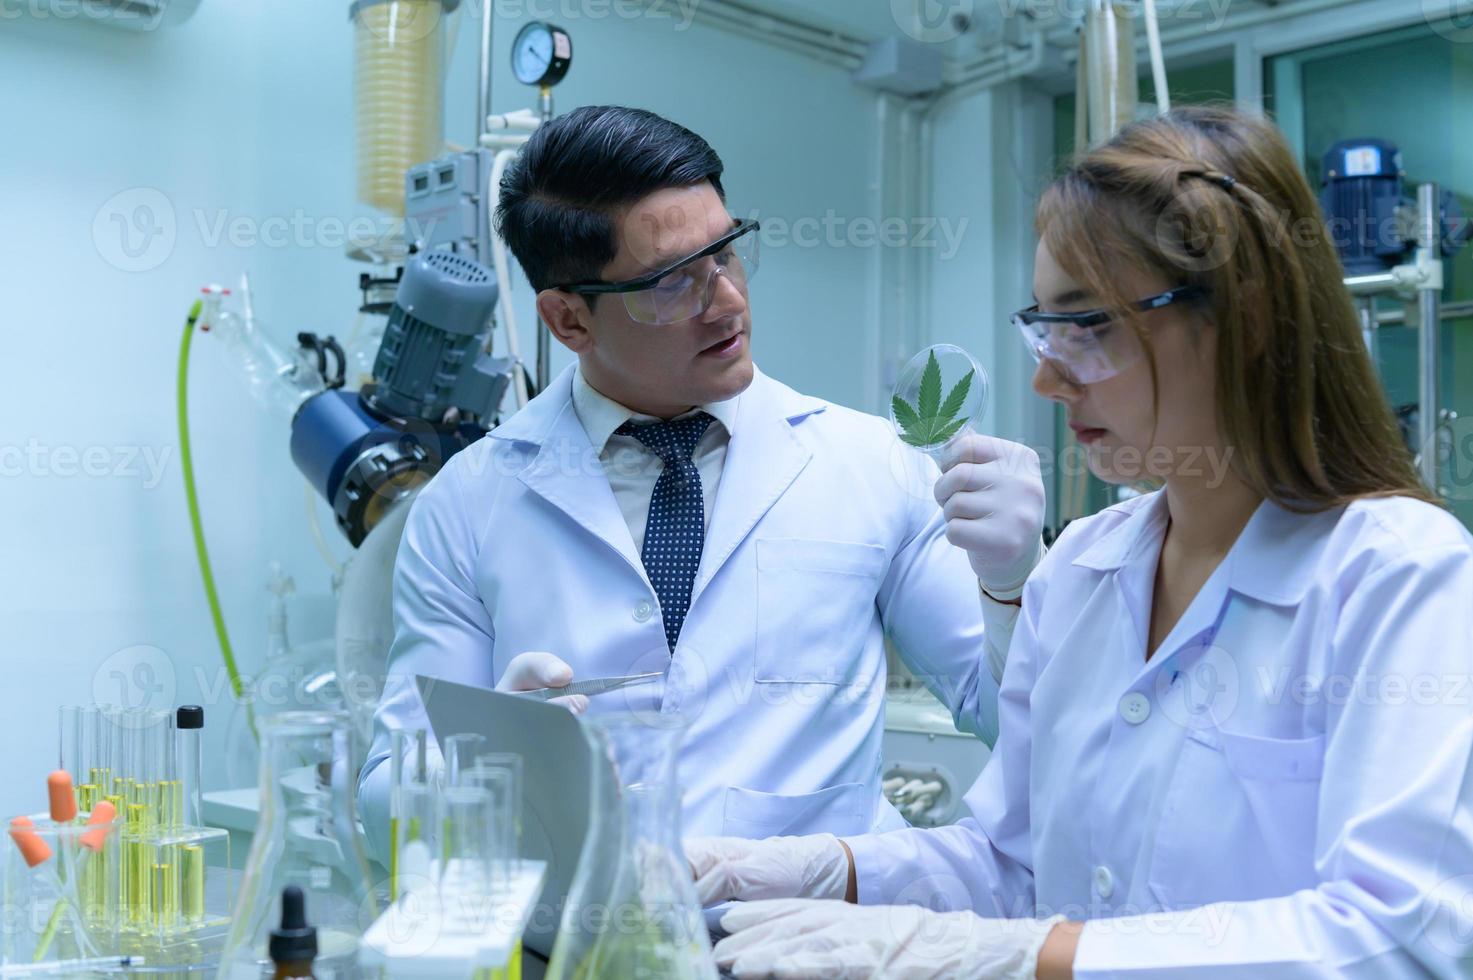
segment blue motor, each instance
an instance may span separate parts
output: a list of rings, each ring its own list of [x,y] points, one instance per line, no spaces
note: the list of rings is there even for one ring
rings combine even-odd
[[[290,446],[294,462],[335,511],[337,524],[357,547],[388,510],[428,481],[450,458],[489,430],[509,382],[511,362],[484,352],[498,293],[493,272],[480,264],[448,251],[431,251],[415,255],[404,268],[374,368],[375,382],[354,393],[333,388],[304,401],[293,420]]]
[[[1320,203],[1347,276],[1378,274],[1406,261],[1416,244],[1415,200],[1405,193],[1401,153],[1395,144],[1384,140],[1369,138],[1338,141],[1324,155]],[[1454,195],[1446,190],[1441,193],[1442,235],[1442,255],[1451,256],[1466,240],[1471,229],[1464,219]]]

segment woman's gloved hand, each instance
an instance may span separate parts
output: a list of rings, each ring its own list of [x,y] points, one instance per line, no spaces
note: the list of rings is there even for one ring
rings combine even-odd
[[[716,963],[742,980],[821,978],[828,980],[865,980],[872,977],[934,980],[1034,980],[1039,953],[1054,926],[1063,919],[984,919],[970,912],[939,913],[917,906],[857,906],[845,902],[790,900],[747,903],[724,914],[721,925],[730,934],[715,947]]]
[[[554,687],[565,687],[573,681],[573,669],[565,662],[549,652],[524,652],[511,660],[502,676],[498,681],[495,689],[504,692],[513,692]],[[559,704],[571,710],[575,715],[584,713],[588,707],[588,698],[584,695],[571,696],[551,699],[549,703]]]
[[[846,894],[850,870],[850,859],[847,849],[831,834],[794,837],[777,837],[759,840],[730,837],[687,838],[683,846],[704,908],[734,900],[743,901],[777,898],[818,898],[843,899]]]
[[[934,492],[947,523],[947,537],[951,543],[967,551],[972,567],[984,589],[996,599],[1011,600],[1021,594],[1025,581],[1044,553],[1041,535],[1046,499],[1038,453],[1024,445],[984,435],[970,434],[956,439],[939,462],[943,474],[936,482]]]

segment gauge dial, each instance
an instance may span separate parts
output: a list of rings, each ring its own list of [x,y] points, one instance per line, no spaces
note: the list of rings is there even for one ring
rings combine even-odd
[[[513,45],[512,61],[515,77],[524,84],[536,86],[549,86],[557,84],[566,74],[571,63],[572,47],[570,36],[560,28],[544,22],[533,22],[526,25],[519,33]]]

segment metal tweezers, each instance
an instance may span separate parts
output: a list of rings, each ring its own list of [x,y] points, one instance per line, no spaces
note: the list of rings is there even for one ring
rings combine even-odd
[[[654,672],[627,676],[593,679],[575,682],[560,688],[551,687],[531,690],[511,692],[517,695],[545,701],[551,699],[576,695],[594,696],[628,687],[652,683],[664,677],[664,672]]]

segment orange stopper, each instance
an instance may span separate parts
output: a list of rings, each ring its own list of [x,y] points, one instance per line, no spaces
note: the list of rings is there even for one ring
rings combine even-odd
[[[83,833],[80,837],[80,843],[94,852],[100,851],[111,828],[107,826],[99,826],[112,823],[116,815],[115,807],[111,802],[104,800],[96,804],[88,819],[88,825],[94,828]]]
[[[71,777],[65,770],[55,770],[47,778],[51,819],[58,823],[69,823],[77,816],[77,806]]]
[[[35,826],[28,817],[21,816],[12,819],[10,833],[22,857],[29,867],[33,868],[50,858],[51,851],[45,840],[32,830],[26,829]]]

